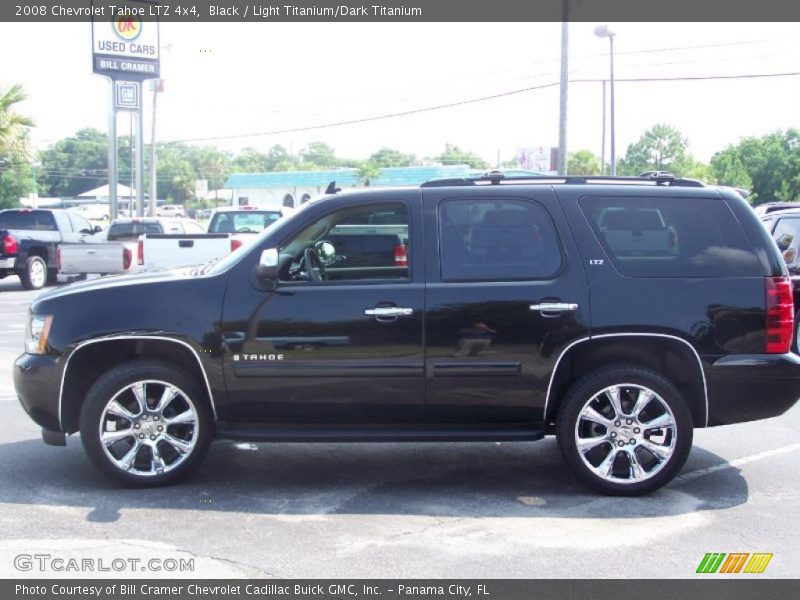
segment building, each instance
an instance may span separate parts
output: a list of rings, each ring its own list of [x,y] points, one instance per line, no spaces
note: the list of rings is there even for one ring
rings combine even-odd
[[[336,181],[336,186],[344,189],[362,185],[358,178],[358,171],[355,167],[329,170],[272,172],[262,173],[243,173],[231,175],[224,186],[232,190],[231,205],[252,205],[266,208],[297,207],[315,197],[321,195],[332,181]],[[381,168],[379,177],[369,183],[373,186],[391,186],[418,185],[431,179],[467,177],[475,175],[475,171],[466,165],[394,167]]]

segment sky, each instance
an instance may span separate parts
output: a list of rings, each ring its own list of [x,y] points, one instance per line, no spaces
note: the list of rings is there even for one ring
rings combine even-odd
[[[163,94],[158,97],[157,134],[158,140],[185,140],[235,152],[249,146],[265,151],[275,143],[297,152],[312,140],[333,145],[339,156],[363,159],[384,145],[422,158],[439,154],[448,143],[477,153],[491,164],[514,157],[520,148],[558,145],[558,87],[561,23],[161,23]],[[616,143],[618,157],[652,125],[667,122],[688,137],[690,152],[701,161],[742,138],[800,125],[800,76],[700,81],[618,82],[616,89]],[[31,141],[39,149],[86,126],[108,130],[109,81],[91,72],[91,27],[89,23],[0,23],[0,89],[21,82],[30,96],[17,110],[36,119]],[[687,77],[800,72],[800,24],[609,23],[615,34],[617,79]],[[569,85],[568,149],[601,153],[602,83],[574,82]],[[607,79],[609,42],[592,34],[597,23],[570,24],[570,75],[571,79]],[[255,136],[251,134],[353,120],[473,100],[499,94],[499,98],[362,123],[301,132]],[[146,142],[150,140],[151,95],[145,94]],[[127,115],[119,120],[120,133],[128,130]]]

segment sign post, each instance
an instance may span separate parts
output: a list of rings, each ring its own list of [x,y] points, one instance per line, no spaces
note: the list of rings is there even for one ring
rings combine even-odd
[[[150,2],[135,0],[92,0],[93,7],[103,7],[104,17],[92,19],[92,56],[94,73],[108,77],[111,83],[111,97],[109,123],[109,156],[108,160],[110,217],[115,220],[118,215],[118,163],[117,115],[121,111],[135,112],[136,117],[135,168],[135,180],[137,215],[144,216],[144,162],[142,81],[158,78],[160,74],[160,46],[158,20],[144,20],[139,9]]]

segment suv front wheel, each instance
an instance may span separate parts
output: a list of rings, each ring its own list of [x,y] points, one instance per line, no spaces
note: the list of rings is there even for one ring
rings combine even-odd
[[[579,379],[569,390],[560,408],[557,423],[557,438],[563,457],[581,481],[590,487],[605,494],[627,496],[646,494],[663,486],[677,474],[687,459],[692,443],[693,427],[691,415],[680,393],[670,381],[655,372],[635,366],[621,365],[595,371]]]
[[[188,474],[200,464],[211,441],[211,415],[204,398],[193,382],[183,373],[160,361],[141,359],[117,366],[99,378],[89,391],[81,411],[80,420],[81,439],[86,452],[98,468],[111,478],[128,485],[147,486],[171,483]]]

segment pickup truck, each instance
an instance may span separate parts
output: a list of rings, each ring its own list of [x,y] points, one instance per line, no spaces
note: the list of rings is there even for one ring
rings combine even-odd
[[[73,245],[93,246],[102,237],[97,235],[102,228],[90,225],[88,220],[75,212],[59,209],[24,209],[0,210],[0,279],[13,275],[19,276],[23,287],[28,290],[41,289],[49,281],[54,281],[58,273],[57,262],[57,253],[60,249]]]
[[[62,275],[104,274],[119,274],[133,272],[143,269],[145,264],[139,262],[140,244],[140,237],[145,234],[159,234],[196,235],[205,233],[200,223],[185,219],[173,219],[147,217],[139,219],[117,219],[110,226],[101,244],[64,246],[57,253],[57,265]],[[194,249],[195,254],[186,253],[181,259],[189,261],[180,266],[195,264],[197,260],[202,262],[206,254],[198,242]]]

